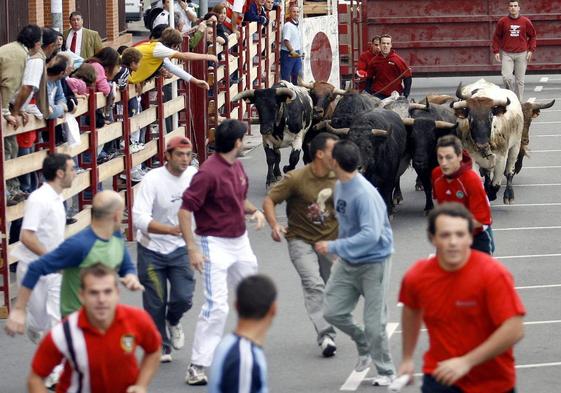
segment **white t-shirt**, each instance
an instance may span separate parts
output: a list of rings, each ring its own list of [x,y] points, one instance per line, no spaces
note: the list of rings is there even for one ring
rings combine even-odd
[[[234,0],[234,2],[232,8],[233,11],[239,14],[242,14],[244,5],[246,1],[247,0]]]
[[[64,241],[66,218],[65,208],[63,204],[64,200],[62,195],[57,193],[46,181],[40,188],[31,193],[25,204],[25,208],[22,226],[22,230],[27,230],[34,231],[38,239],[48,252],[52,251]],[[40,258],[21,243],[12,254],[21,261],[19,262],[28,263]]]
[[[170,25],[169,12],[165,10],[163,10],[154,20],[152,25],[152,29],[153,28],[161,24]]]
[[[289,51],[289,49],[284,45],[284,40],[288,40],[292,46],[293,50],[298,51],[302,50],[302,46],[301,41],[299,27],[290,22],[286,22],[283,27],[282,32],[283,41],[282,46],[282,50]]]
[[[170,57],[176,53],[177,51],[166,46],[160,42],[158,42],[155,46],[153,52],[153,56],[157,58],[165,58]]]
[[[72,52],[79,56],[80,56],[81,52],[82,38],[83,29],[81,27],[81,29],[77,31],[71,30],[68,35],[66,42],[66,46],[68,51],[71,51],[71,45],[73,37],[76,33],[76,42],[75,51]]]
[[[44,60],[37,58],[27,58],[26,64],[22,80],[21,86],[33,86],[33,91],[26,99],[22,105],[22,108],[24,108],[28,105],[32,98],[34,93],[39,89],[40,82],[43,75]],[[19,94],[21,87],[11,99],[10,101],[14,103],[16,98]]]
[[[141,181],[140,187],[135,197],[133,209],[133,222],[138,230],[137,237],[139,243],[152,251],[162,254],[168,254],[180,247],[184,247],[185,243],[182,236],[177,236],[148,233],[149,223],[153,220],[163,224],[174,226],[178,225],[178,212],[181,206],[183,193],[189,186],[193,176],[197,172],[196,168],[189,166],[180,177],[172,175],[165,166],[149,171]]]

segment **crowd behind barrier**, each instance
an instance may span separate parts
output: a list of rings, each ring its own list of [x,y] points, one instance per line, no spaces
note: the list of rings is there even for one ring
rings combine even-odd
[[[78,106],[73,115],[80,125],[80,140],[71,146],[67,142],[57,145],[55,137],[55,127],[63,123],[65,119],[40,120],[31,115],[27,124],[14,129],[2,118],[0,124],[0,150],[4,152],[4,137],[16,135],[31,131],[42,131],[47,137],[45,142],[35,144],[35,153],[4,161],[4,154],[0,155],[0,183],[5,191],[7,180],[41,170],[43,159],[51,152],[65,153],[77,159],[78,166],[85,170],[78,174],[71,187],[63,192],[65,201],[74,200],[78,212],[72,217],[77,221],[66,228],[66,237],[78,232],[90,224],[90,207],[93,196],[103,187],[111,187],[124,197],[127,211],[123,223],[127,239],[133,241],[135,232],[131,213],[136,187],[131,175],[132,169],[142,164],[149,168],[160,166],[164,161],[166,141],[175,136],[187,136],[193,141],[194,151],[202,162],[206,159],[208,143],[212,143],[212,129],[224,118],[235,118],[251,122],[251,104],[241,103],[234,106],[230,101],[230,97],[246,89],[268,87],[279,80],[279,55],[281,31],[278,25],[280,10],[270,14],[270,22],[265,26],[251,22],[241,27],[239,39],[232,33],[223,46],[216,42],[216,25],[212,26],[214,34],[201,40],[192,52],[216,54],[220,60],[218,64],[199,61],[184,65],[186,71],[199,79],[206,80],[210,86],[210,92],[188,84],[175,77],[167,79],[159,76],[147,82],[139,92],[132,84],[118,91],[115,97],[115,103],[125,103],[134,97],[141,96],[142,111],[134,116],[129,113],[128,105],[121,105],[122,111],[112,122],[96,129],[96,110],[107,107],[107,96],[90,88],[87,97],[79,97]],[[10,266],[18,262],[10,253],[19,243],[10,238],[10,225],[23,217],[25,201],[12,206],[6,206],[6,192],[0,192],[0,289],[2,296],[0,307],[0,318],[6,318],[9,311],[10,301],[16,293],[14,278],[10,273]],[[129,141],[131,133],[144,128],[147,130],[144,148],[138,151],[132,149],[128,142],[123,144],[122,153],[101,164],[95,158],[106,143],[117,140]],[[178,81],[178,96],[168,101],[164,99],[164,86]],[[178,127],[166,133],[165,119],[174,115],[178,115]],[[190,34],[185,34],[182,51],[189,51]]]

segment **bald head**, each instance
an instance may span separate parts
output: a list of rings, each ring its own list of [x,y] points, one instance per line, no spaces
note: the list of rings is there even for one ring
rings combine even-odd
[[[124,202],[121,196],[117,192],[110,190],[105,190],[96,194],[93,199],[92,208],[92,220],[101,220],[112,219],[115,215],[117,213],[121,212],[124,208]]]

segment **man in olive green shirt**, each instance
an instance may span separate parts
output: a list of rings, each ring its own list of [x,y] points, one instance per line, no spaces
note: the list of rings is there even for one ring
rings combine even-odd
[[[322,240],[333,240],[337,238],[338,226],[334,212],[332,193],[337,178],[329,168],[332,149],[339,137],[328,133],[320,133],[310,143],[310,156],[314,158],[310,164],[290,172],[270,190],[263,204],[264,214],[272,230],[272,238],[279,243],[284,233],[287,240],[290,257],[301,279],[306,310],[317,332],[317,341],[324,357],[332,357],[336,350],[334,328],[326,322],[323,316],[324,288],[330,274],[332,262],[326,257],[316,253],[313,246],[315,242]],[[278,223],[275,212],[275,206],[283,201],[287,203],[286,208],[288,220],[288,228],[284,228]]]

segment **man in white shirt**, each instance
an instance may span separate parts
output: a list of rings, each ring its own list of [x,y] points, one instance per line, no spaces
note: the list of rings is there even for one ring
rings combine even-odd
[[[178,212],[181,205],[182,195],[197,170],[191,166],[192,146],[187,137],[174,137],[166,144],[166,164],[162,167],[152,170],[145,175],[136,194],[133,209],[133,219],[138,231],[137,239],[138,269],[140,282],[144,285],[143,300],[144,309],[151,315],[163,339],[161,362],[172,362],[171,352],[172,347],[177,350],[184,346],[184,335],[180,321],[184,313],[191,308],[195,281],[178,221]],[[170,287],[168,299],[168,280]]]
[[[282,35],[283,39],[281,49],[281,79],[297,84],[298,77],[302,72],[302,46],[298,24],[299,18],[299,10],[298,6],[291,6],[289,10],[289,17],[282,30]]]
[[[70,14],[70,22],[71,28],[64,32],[64,37],[66,41],[66,46],[68,50],[85,59],[92,57],[103,47],[100,35],[97,31],[83,28],[83,19],[81,14],[79,11],[75,11]]]

